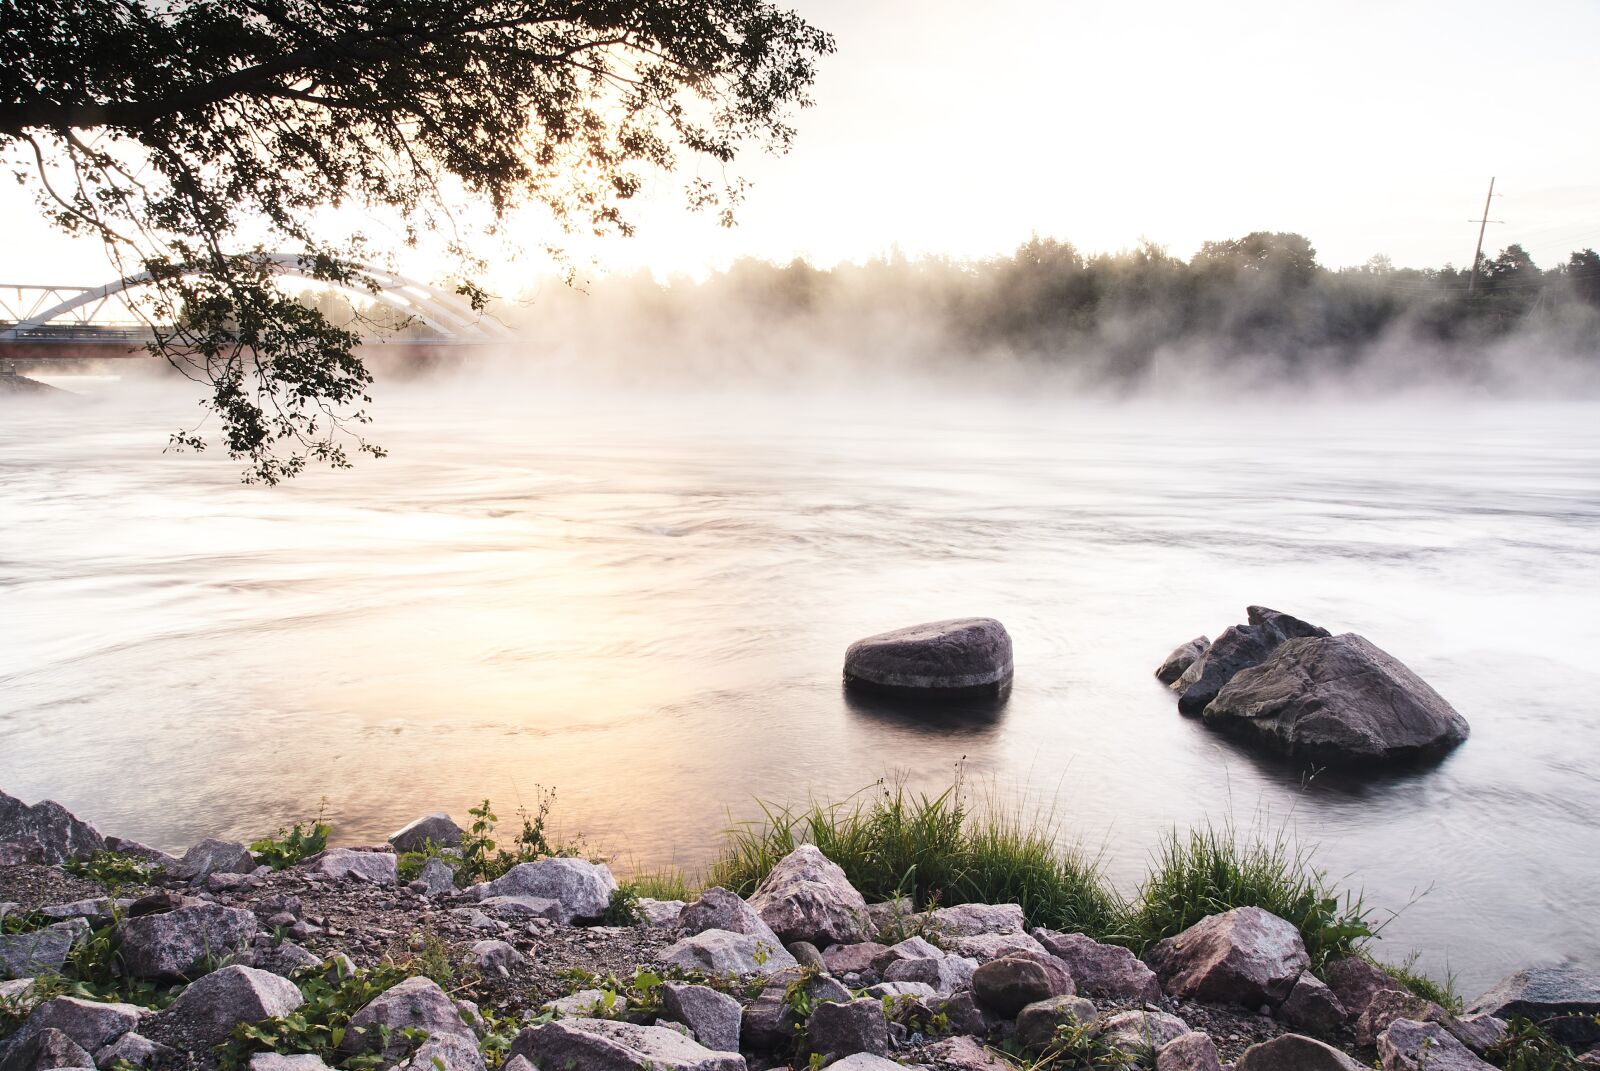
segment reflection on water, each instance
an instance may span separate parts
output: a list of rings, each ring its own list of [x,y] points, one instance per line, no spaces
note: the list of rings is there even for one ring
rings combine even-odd
[[[378,398],[388,460],[274,489],[240,487],[223,459],[157,453],[177,406],[127,389],[82,406],[5,409],[0,444],[0,788],[29,799],[53,796],[108,830],[176,849],[206,834],[253,836],[326,805],[343,839],[375,840],[421,812],[493,799],[504,817],[539,784],[558,789],[557,818],[624,865],[704,861],[727,822],[753,814],[752,799],[845,795],[888,773],[939,788],[962,760],[973,781],[1050,809],[1131,890],[1161,830],[1204,817],[1291,823],[1327,868],[1391,907],[1433,888],[1385,931],[1387,956],[1423,948],[1426,968],[1455,970],[1470,989],[1525,961],[1568,954],[1600,960],[1596,689],[1600,415],[1589,406],[1186,410],[1013,399],[625,398],[422,385]],[[1150,673],[1174,644],[1239,620],[1252,601],[1370,637],[1424,675],[1473,722],[1469,744],[1434,770],[1359,780],[1255,755],[1181,717]],[[842,693],[840,659],[852,639],[919,621],[970,615],[998,616],[1013,634],[1018,676],[1004,704],[921,710]]]

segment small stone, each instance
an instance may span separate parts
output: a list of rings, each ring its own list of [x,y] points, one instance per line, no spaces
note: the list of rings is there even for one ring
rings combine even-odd
[[[874,961],[881,955],[889,950],[888,946],[875,942],[859,942],[846,944],[834,944],[822,952],[823,963],[828,972],[837,976],[854,973],[858,974],[874,969]]]
[[[274,1053],[258,1053],[251,1056],[248,1066],[248,1071],[328,1071],[328,1066],[320,1057],[310,1054],[301,1054],[289,1055]]]
[[[687,907],[685,900],[661,900],[645,897],[641,897],[635,902],[642,925],[650,927],[669,927],[678,926],[682,911]]]
[[[744,934],[765,940],[774,945],[783,943],[752,906],[737,895],[722,887],[713,887],[704,891],[696,901],[685,906],[678,917],[677,927],[688,935],[715,929]]]
[[[502,940],[481,940],[472,945],[470,951],[470,959],[473,965],[481,971],[495,973],[503,977],[508,977],[513,969],[527,965],[528,961],[515,947]]]
[[[608,867],[575,858],[555,857],[516,865],[494,881],[473,887],[469,892],[480,900],[498,896],[524,896],[557,901],[562,914],[558,921],[565,925],[599,920],[609,907],[611,895],[619,887]]]
[[[902,960],[891,964],[884,974],[884,981],[905,981],[920,982],[933,986],[939,995],[947,996],[972,984],[974,973],[978,966],[975,960],[957,956],[943,956],[933,959],[918,959]]]
[[[1401,990],[1402,986],[1379,967],[1359,957],[1351,956],[1334,961],[1327,966],[1324,976],[1327,984],[1351,1017],[1356,1018],[1363,1014],[1375,995],[1386,990]]]
[[[665,982],[662,988],[662,1014],[689,1027],[697,1041],[708,1049],[735,1053],[740,1051],[741,1006],[736,999],[709,987],[679,982]]]
[[[975,1036],[963,1035],[942,1040],[927,1046],[924,1052],[927,1057],[935,1061],[939,1067],[951,1071],[1015,1071],[1015,1065],[999,1056],[987,1047]]]
[[[1082,933],[1063,934],[1037,927],[1032,934],[1045,950],[1066,964],[1079,993],[1112,999],[1143,1002],[1158,1001],[1162,998],[1161,984],[1155,973],[1126,948],[1097,942]]]
[[[253,855],[243,843],[207,838],[193,845],[185,854],[172,872],[173,876],[194,882],[202,882],[213,873],[233,873],[248,874],[255,869],[256,863]]]
[[[0,975],[12,978],[30,977],[35,975],[60,973],[72,949],[90,935],[92,929],[84,919],[72,919],[27,933],[0,935]]]
[[[435,847],[459,847],[464,832],[445,812],[436,812],[417,819],[388,837],[388,843],[396,853],[424,851],[430,842]]]
[[[1443,1024],[1456,1038],[1480,1056],[1504,1036],[1510,1027],[1506,1020],[1484,1013],[1473,1015],[1447,1018]]]
[[[993,904],[967,903],[934,910],[926,916],[931,929],[940,939],[1002,934],[1024,934],[1025,920],[1020,904]]]
[[[398,884],[397,856],[388,852],[362,852],[344,848],[336,848],[323,851],[297,864],[294,869],[307,875],[313,875],[332,880],[355,880],[381,886],[393,886]]]
[[[1202,635],[1183,644],[1171,652],[1155,672],[1156,677],[1163,685],[1172,686],[1195,661],[1202,656],[1210,644],[1209,638]]]
[[[1293,1027],[1313,1033],[1329,1033],[1349,1018],[1348,1012],[1330,988],[1308,971],[1302,974],[1278,1010],[1279,1017]]]
[[[1187,1023],[1176,1016],[1154,1010],[1129,1010],[1104,1014],[1093,1021],[1099,1038],[1104,1043],[1125,1053],[1136,1056],[1148,1052],[1159,1053],[1169,1042],[1192,1031]]]
[[[480,906],[483,910],[497,915],[519,919],[532,918],[543,918],[558,923],[566,912],[560,903],[552,899],[526,896],[493,896],[480,901]]]
[[[987,933],[971,936],[945,939],[945,950],[949,953],[973,958],[981,964],[1019,952],[1027,952],[1039,955],[1049,955],[1041,943],[1026,934],[1020,933]]]
[[[1513,973],[1477,999],[1467,1010],[1468,1014],[1487,1013],[1502,1018],[1526,1017],[1540,1024],[1562,1043],[1575,1050],[1583,1050],[1600,1042],[1600,972],[1570,963],[1530,968]]]
[[[739,1054],[713,1051],[669,1028],[597,1019],[557,1020],[544,1026],[524,1029],[514,1040],[509,1055],[527,1057],[536,1067],[581,1069],[585,1071],[636,1071],[645,1066],[657,1071],[746,1071],[745,1059]]]
[[[432,980],[420,976],[407,979],[378,996],[351,1019],[349,1031],[340,1047],[343,1053],[378,1052],[387,1060],[398,1060],[405,1052],[405,1041],[400,1032],[405,1028],[416,1028],[427,1031],[431,1037],[451,1035],[475,1046],[477,1041],[446,993]],[[383,1046],[381,1027],[386,1027],[390,1035],[389,1045]]]
[[[428,896],[438,896],[455,890],[455,871],[442,859],[434,858],[428,860],[419,872],[416,880],[410,884],[422,887],[416,890]]]
[[[0,1064],[0,1071],[46,1071],[65,1068],[91,1068],[95,1066],[91,1057],[66,1034],[54,1028],[45,1028],[24,1041],[11,1043],[4,1051]]]
[[[486,1064],[476,1043],[454,1035],[442,1035],[437,1037],[430,1037],[404,1062],[397,1066],[396,1071],[486,1071]]]
[[[94,1058],[98,1067],[111,1069],[121,1064],[143,1068],[149,1068],[172,1063],[177,1056],[176,1050],[153,1041],[131,1030],[97,1051]]]
[[[1448,1012],[1438,1004],[1406,991],[1396,990],[1384,990],[1374,995],[1367,1008],[1357,1021],[1355,1031],[1358,1044],[1364,1047],[1375,1046],[1378,1038],[1395,1020],[1406,1019],[1428,1022],[1441,1022],[1447,1018]]]
[[[843,870],[813,845],[800,845],[776,864],[750,898],[749,904],[782,941],[807,941],[816,944],[849,943],[865,940],[868,936],[865,900],[850,883]]]
[[[905,1071],[905,1066],[883,1056],[862,1052],[848,1056],[826,1066],[833,1071]]]
[[[1054,997],[1075,995],[1074,983],[1064,964],[1045,953],[1029,953],[1023,952],[1004,956],[978,966],[972,975],[972,989],[979,1002],[986,1008],[1008,1018],[1013,1017],[1027,1005]]]
[[[34,851],[17,853],[32,856],[21,861],[37,861],[54,864],[62,863],[70,859],[86,857],[105,848],[105,841],[94,828],[78,819],[58,803],[47,799],[31,806],[0,791],[0,841],[38,848]]]
[[[37,1006],[8,1042],[12,1048],[24,1045],[28,1039],[46,1030],[58,1030],[87,1052],[95,1052],[136,1027],[144,1013],[141,1007],[123,1003],[105,1003],[64,996],[52,999]]]
[[[627,1009],[627,999],[618,994],[597,989],[585,989],[546,1003],[543,1009],[561,1018],[619,1018]]]
[[[886,949],[873,960],[872,967],[881,974],[895,963],[905,960],[942,958],[946,953],[920,936],[916,936],[904,940]]]
[[[770,944],[762,939],[729,931],[711,929],[682,939],[661,952],[658,957],[659,962],[692,970],[701,970],[711,974],[767,975],[796,966],[796,960],[779,944]]]

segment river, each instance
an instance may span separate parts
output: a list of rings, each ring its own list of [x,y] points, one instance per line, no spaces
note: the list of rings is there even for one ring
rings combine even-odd
[[[1408,906],[1385,930],[1378,954],[1454,975],[1469,997],[1518,965],[1566,956],[1600,961],[1600,717],[1600,405],[1445,399],[1374,402],[1136,403],[984,391],[650,393],[424,381],[379,392],[375,436],[393,456],[267,488],[242,486],[222,456],[162,454],[161,445],[192,410],[151,385],[97,382],[86,400],[0,405],[0,788],[25,799],[54,798],[105,830],[176,850],[207,834],[251,838],[325,807],[340,842],[374,841],[418,814],[493,799],[503,819],[554,786],[556,824],[627,867],[705,862],[730,819],[752,815],[755,800],[845,795],[886,776],[939,787],[961,766],[974,789],[1046,808],[1130,892],[1163,830],[1205,819],[1291,830],[1333,876],[1382,909]],[[1176,643],[1239,622],[1253,602],[1371,638],[1426,678],[1472,722],[1472,739],[1437,768],[1369,779],[1301,774],[1183,718],[1150,673]],[[857,637],[926,619],[998,616],[1015,638],[1016,686],[993,719],[938,719],[851,702],[839,688],[842,650]]]

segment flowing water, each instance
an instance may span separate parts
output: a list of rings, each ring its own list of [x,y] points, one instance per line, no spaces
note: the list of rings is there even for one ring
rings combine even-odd
[[[374,841],[419,813],[493,798],[503,818],[553,785],[556,823],[627,866],[704,863],[729,820],[754,813],[754,800],[846,795],[885,775],[936,788],[963,765],[970,783],[1047,808],[1130,889],[1163,830],[1207,818],[1291,829],[1329,871],[1384,908],[1411,904],[1385,932],[1379,954],[1457,973],[1469,995],[1517,965],[1565,956],[1600,961],[1600,726],[1594,698],[1600,691],[1600,405],[1491,403],[1179,406],[927,393],[859,399],[816,393],[687,396],[537,391],[433,382],[380,395],[378,437],[394,456],[271,489],[241,486],[225,458],[158,452],[188,408],[138,385],[101,384],[91,401],[0,406],[0,789],[30,800],[51,796],[106,830],[175,850],[204,835],[253,837],[326,806],[341,841]],[[1177,642],[1239,622],[1252,601],[1369,637],[1427,678],[1474,726],[1469,743],[1432,770],[1363,779],[1303,774],[1184,720],[1150,672]],[[1017,677],[1009,702],[992,718],[935,717],[851,701],[840,689],[841,652],[856,637],[920,621],[968,614],[1000,617],[1015,638]]]

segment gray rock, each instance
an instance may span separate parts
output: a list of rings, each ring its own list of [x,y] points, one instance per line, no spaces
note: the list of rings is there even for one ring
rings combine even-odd
[[[394,1071],[486,1071],[486,1065],[477,1043],[452,1035],[446,1035],[427,1039],[410,1058],[398,1066]]]
[[[476,1038],[447,994],[431,979],[419,976],[407,979],[378,996],[351,1019],[349,1031],[340,1047],[342,1053],[379,1052],[387,1060],[398,1060],[405,1052],[406,1042],[399,1032],[408,1027],[427,1031],[431,1038],[450,1036],[476,1047]],[[384,1047],[381,1027],[390,1031],[390,1043]]]
[[[1221,1071],[1219,1056],[1215,1044],[1209,1035],[1198,1031],[1191,1031],[1172,1040],[1162,1047],[1157,1056],[1156,1071]]]
[[[762,939],[773,945],[784,944],[752,906],[730,891],[721,887],[713,887],[704,891],[698,900],[685,906],[678,917],[677,927],[687,934],[695,934],[714,929],[744,934]]]
[[[441,859],[433,858],[425,863],[416,878],[414,884],[421,884],[424,895],[436,896],[455,891],[455,870]]]
[[[1358,957],[1351,956],[1334,961],[1327,966],[1324,973],[1325,981],[1351,1017],[1360,1017],[1377,993],[1387,990],[1401,990],[1400,984],[1380,968]]]
[[[914,915],[914,906],[910,898],[902,897],[897,899],[868,905],[867,910],[868,926],[871,939],[888,944],[900,941],[911,934],[910,920]]]
[[[195,882],[202,882],[213,873],[231,873],[248,874],[254,871],[257,864],[247,846],[242,843],[207,838],[200,841],[189,849],[171,872],[172,876]]]
[[[862,1052],[848,1056],[827,1066],[831,1071],[905,1071],[905,1066],[883,1056]]]
[[[1027,952],[1048,955],[1041,943],[1024,933],[988,933],[967,937],[945,939],[945,949],[949,953],[973,958],[981,964],[1019,952]]]
[[[976,961],[960,956],[942,956],[938,958],[901,960],[890,965],[884,973],[884,981],[902,981],[919,982],[932,986],[940,996],[948,996],[971,985],[977,966]]]
[[[502,940],[479,940],[470,947],[470,959],[473,965],[481,971],[508,977],[513,969],[527,965],[528,959],[512,945]]]
[[[1403,990],[1384,990],[1376,993],[1356,1023],[1355,1034],[1358,1044],[1364,1047],[1376,1046],[1378,1037],[1394,1022],[1401,1019],[1430,1022],[1443,1022],[1449,1015],[1441,1005]]]
[[[430,842],[436,847],[459,847],[464,832],[445,812],[436,812],[415,820],[387,838],[396,853],[423,851]]]
[[[103,926],[111,921],[115,909],[125,910],[134,902],[128,898],[120,899],[114,902],[108,897],[96,897],[67,903],[48,905],[38,908],[36,913],[57,921],[64,921],[75,918],[81,918],[89,922],[92,927]]]
[[[1258,907],[1244,907],[1204,918],[1180,934],[1156,943],[1146,955],[1168,995],[1217,1003],[1235,1003],[1250,1008],[1281,1003],[1310,962],[1298,931],[1292,924]]]
[[[500,916],[526,918],[541,918],[559,922],[568,913],[560,902],[549,898],[526,896],[490,896],[479,902],[481,908]]]
[[[1101,1042],[1126,1054],[1137,1056],[1149,1052],[1158,1054],[1167,1044],[1192,1031],[1187,1023],[1176,1016],[1155,1010],[1128,1010],[1103,1014],[1092,1023]]]
[[[949,995],[938,1008],[945,1014],[950,1032],[954,1034],[966,1034],[985,1037],[1003,1026],[1004,1021],[988,1012],[979,1004],[969,987]]]
[[[1062,962],[1042,951],[1013,953],[979,965],[972,975],[971,985],[975,996],[984,1007],[1006,1018],[1014,1017],[1027,1005],[1054,997],[1074,995],[1076,991],[1072,977]]]
[[[1600,1027],[1593,1018],[1600,1014],[1600,972],[1569,963],[1529,968],[1513,973],[1477,999],[1466,1011],[1470,1015],[1487,1013],[1502,1018],[1525,1017],[1539,1023],[1565,1044],[1578,1051],[1600,1043]]]
[[[840,868],[813,845],[800,845],[777,863],[750,898],[749,904],[782,941],[807,941],[821,945],[862,941],[869,937],[865,901]]]
[[[39,842],[32,840],[24,841],[0,841],[0,866],[8,867],[26,865],[40,865],[45,862],[43,846]]]
[[[82,919],[72,919],[27,933],[0,935],[0,976],[11,978],[23,978],[43,974],[59,973],[72,949],[91,934],[91,927]]]
[[[665,1016],[689,1027],[697,1041],[708,1049],[736,1053],[740,1051],[741,1006],[736,999],[709,987],[679,982],[666,982],[662,987],[662,1011]]]
[[[1016,1014],[1016,1041],[1029,1051],[1039,1051],[1048,1046],[1059,1027],[1076,1024],[1088,1024],[1099,1012],[1093,1002],[1085,998],[1071,995],[1064,995],[1029,1003]]]
[[[1288,615],[1259,606],[1247,607],[1248,624],[1227,629],[1191,664],[1171,687],[1179,696],[1179,711],[1185,715],[1198,716],[1238,672],[1264,662],[1278,647],[1291,638],[1329,636],[1328,631]]]
[[[546,1002],[543,1009],[560,1018],[618,1018],[627,1010],[627,1002],[625,998],[614,992],[608,992],[597,989],[584,989],[560,998]]]
[[[926,915],[929,931],[939,940],[1002,934],[1024,934],[1025,920],[1020,904],[1003,904],[997,905],[968,903],[937,909]]]
[[[1253,1045],[1245,1050],[1233,1066],[1233,1071],[1370,1071],[1343,1052],[1323,1042],[1298,1034],[1285,1034],[1271,1040]]]
[[[1505,1035],[1509,1027],[1506,1020],[1484,1013],[1473,1015],[1447,1018],[1443,1024],[1454,1036],[1474,1052],[1481,1055]]]
[[[1013,1071],[1016,1065],[998,1056],[990,1050],[975,1036],[959,1036],[945,1039],[924,1048],[924,1056],[937,1062],[937,1066],[948,1071]]]
[[[34,978],[26,977],[8,981],[0,981],[0,1001],[4,1001],[14,1010],[20,1012],[28,1012],[39,1003],[39,989]]]
[[[571,1019],[522,1030],[514,1040],[509,1054],[528,1058],[536,1067],[557,1069],[569,1067],[590,1071],[635,1071],[644,1066],[656,1071],[746,1071],[745,1059],[738,1054],[711,1050],[669,1028],[595,1019]]]
[[[327,849],[295,865],[296,870],[334,880],[354,880],[382,886],[398,885],[397,855],[387,852],[363,852],[345,848]]]
[[[687,907],[685,900],[660,900],[641,896],[636,902],[641,924],[651,927],[671,927],[678,926],[682,911]]]
[[[1063,934],[1037,927],[1032,935],[1047,952],[1064,962],[1073,978],[1079,993],[1118,1000],[1159,1001],[1162,996],[1161,985],[1155,973],[1126,948],[1100,943],[1081,933]]]
[[[871,636],[852,643],[845,654],[844,679],[847,686],[894,694],[948,696],[977,696],[1002,694],[1013,679],[1013,652],[1011,639],[1001,622],[988,618],[965,618],[936,621]]]
[[[779,944],[770,944],[765,940],[748,935],[713,929],[683,938],[660,953],[658,958],[661,963],[714,974],[768,975],[797,965],[795,959]]]
[[[57,1030],[69,1037],[77,1046],[92,1053],[137,1027],[145,1010],[135,1005],[120,1003],[105,1003],[63,996],[44,1002],[36,1007],[9,1041],[10,1048],[22,1046],[31,1038],[46,1030]]]
[[[607,866],[573,858],[548,858],[514,866],[501,877],[471,890],[479,900],[499,896],[524,896],[553,900],[561,904],[562,916],[558,921],[565,925],[578,921],[594,921],[603,916],[618,885]]]
[[[25,845],[38,844],[38,861],[58,864],[74,858],[86,857],[105,848],[105,841],[93,827],[79,820],[58,803],[47,799],[31,806],[0,791],[0,842],[15,842]]]
[[[795,1005],[791,999],[791,989],[800,986],[812,1007],[828,1002],[850,1001],[852,994],[840,982],[826,975],[813,974],[796,967],[777,972],[769,977],[760,993],[742,1010],[741,1029],[741,1046],[756,1051],[771,1051],[786,1048],[794,1040],[801,1025],[795,1014]]]
[[[824,965],[828,972],[836,976],[854,973],[858,974],[874,970],[874,962],[882,954],[889,951],[888,946],[874,941],[843,944],[835,944],[824,950],[822,954]]]
[[[1359,635],[1296,639],[1285,642],[1259,665],[1239,671],[1204,710],[1206,724],[1252,737],[1288,754],[1332,762],[1365,763],[1405,762],[1441,754],[1465,740],[1470,731],[1466,720],[1436,692],[1399,661]]]
[[[211,972],[187,986],[174,1002],[157,1017],[165,1033],[171,1031],[206,1048],[224,1043],[237,1025],[290,1014],[305,1001],[295,984],[276,974],[240,965],[233,965]]]
[[[1328,986],[1307,971],[1298,979],[1278,1010],[1278,1016],[1286,1023],[1300,1030],[1324,1034],[1332,1031],[1349,1018],[1347,1010]]]
[[[314,969],[321,966],[323,959],[292,941],[285,940],[276,943],[258,944],[241,953],[237,961],[242,965],[259,969],[287,978],[297,971]]]
[[[159,868],[164,873],[174,873],[180,864],[180,860],[171,854],[130,839],[111,836],[105,838],[106,849],[132,858],[148,865]]]
[[[257,929],[257,920],[250,911],[211,904],[200,904],[177,908],[169,912],[126,919],[116,931],[125,972],[136,978],[175,981],[199,977],[219,958],[230,956],[243,950]]]
[[[112,1069],[121,1064],[136,1067],[146,1068],[170,1064],[175,1061],[178,1053],[170,1047],[153,1041],[138,1033],[129,1031],[97,1051],[94,1057],[96,1065],[103,1069]]]
[[[247,1071],[327,1071],[328,1066],[320,1057],[310,1054],[287,1055],[275,1053],[258,1053],[251,1056]]]
[[[889,1049],[889,1030],[881,1001],[865,998],[840,1002],[821,1003],[815,1007],[807,1021],[807,1042],[811,1051],[833,1060],[857,1053],[886,1056]]]
[[[934,959],[944,958],[946,953],[920,936],[916,936],[904,940],[888,948],[874,959],[873,967],[881,974],[894,964],[903,960]]]
[[[937,992],[934,987],[924,983],[900,981],[896,982],[882,982],[866,987],[863,991],[866,995],[880,999],[887,997],[892,999],[901,997],[930,998],[937,996]]]
[[[1377,1047],[1384,1071],[1489,1071],[1493,1066],[1475,1055],[1445,1029],[1441,1023],[1398,1019],[1391,1023],[1377,1040]]]
[[[1209,638],[1202,635],[1191,640],[1173,650],[1156,670],[1155,676],[1163,685],[1172,686],[1194,662],[1202,656],[1210,645]]]
[[[63,1068],[91,1068],[95,1066],[91,1057],[66,1034],[53,1028],[45,1028],[25,1041],[8,1045],[0,1055],[0,1071],[46,1071]]]
[[[799,965],[822,971],[826,971],[826,965],[821,953],[813,943],[806,941],[796,941],[785,944],[785,948],[795,959]]]

